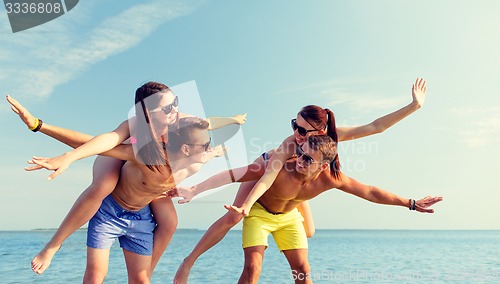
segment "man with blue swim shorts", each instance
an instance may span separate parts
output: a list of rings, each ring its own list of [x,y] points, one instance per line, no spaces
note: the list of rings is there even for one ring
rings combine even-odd
[[[156,225],[151,213],[149,205],[138,211],[130,211],[123,208],[114,200],[112,196],[109,196],[104,199],[100,208],[93,218],[89,221],[87,239],[87,246],[92,248],[101,249],[110,249],[116,238],[118,238],[121,247],[129,251],[142,255],[152,255],[153,243],[153,231]]]
[[[208,122],[200,118],[194,117],[179,118],[179,124],[176,129],[169,130],[161,140],[166,143],[154,141],[142,144],[140,149],[135,145],[120,145],[103,154],[126,161],[121,170],[119,179],[112,193],[104,199],[98,211],[89,222],[87,236],[87,265],[83,283],[102,283],[107,273],[110,248],[117,238],[124,254],[127,267],[129,283],[149,283],[153,244],[153,232],[156,225],[148,203],[173,187],[179,182],[199,170],[201,164],[205,163],[211,158],[221,156],[223,149],[219,146],[211,149],[208,128]],[[51,169],[43,161],[39,166]],[[149,114],[152,118],[157,112]]]

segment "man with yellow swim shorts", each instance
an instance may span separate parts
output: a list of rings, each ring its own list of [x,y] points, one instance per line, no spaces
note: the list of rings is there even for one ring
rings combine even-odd
[[[365,185],[343,174],[332,163],[337,155],[337,144],[331,137],[323,135],[309,136],[307,141],[301,145],[294,144],[296,152],[296,158],[288,160],[281,166],[277,175],[266,178],[267,171],[264,167],[251,165],[241,168],[228,170],[238,177],[232,181],[242,182],[253,180],[259,180],[250,193],[241,207],[225,205],[226,209],[245,215],[242,234],[245,262],[244,268],[238,283],[257,283],[260,275],[264,253],[268,245],[267,238],[272,233],[278,247],[282,251],[290,265],[295,283],[311,283],[308,257],[307,240],[301,216],[297,209],[298,205],[330,189],[335,188],[375,203],[400,206],[426,213],[434,213],[429,207],[442,200],[442,197],[432,197],[428,196],[420,200],[407,199],[374,186]],[[229,173],[222,172],[191,188],[178,188],[168,195],[179,196],[187,201],[201,192],[223,185],[222,181]],[[273,166],[273,156],[268,163]]]
[[[245,176],[237,181],[242,181],[260,179],[258,183],[271,183],[264,192],[255,192],[256,185],[241,207],[225,206],[229,210],[235,211],[245,215],[242,234],[245,259],[245,264],[239,283],[257,283],[261,270],[264,252],[268,245],[267,240],[269,233],[273,234],[277,246],[282,251],[290,265],[295,283],[311,283],[306,234],[302,222],[302,217],[296,208],[300,203],[313,198],[329,189],[336,188],[375,203],[400,206],[426,213],[434,213],[429,207],[442,200],[442,197],[426,197],[420,200],[407,199],[376,187],[363,184],[343,174],[331,165],[337,154],[337,144],[330,136],[319,135],[309,137],[306,143],[296,146],[296,158],[287,161],[272,182],[261,177],[265,174],[261,170],[253,172],[247,171]]]
[[[271,213],[267,210],[257,201],[252,207],[248,216],[244,218],[243,225],[243,231],[242,238],[243,248],[258,246],[263,246],[268,247],[268,237],[271,233],[280,251],[296,249],[308,249],[308,243],[303,223],[303,217],[296,208],[289,212],[285,213]]]

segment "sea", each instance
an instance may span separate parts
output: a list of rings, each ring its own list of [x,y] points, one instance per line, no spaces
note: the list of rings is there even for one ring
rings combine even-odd
[[[310,279],[317,283],[500,283],[500,231],[376,230],[317,230],[315,235],[309,241],[309,260],[311,267]],[[51,266],[41,275],[34,274],[30,268],[30,261],[50,238],[55,231],[49,230],[36,230],[32,231],[0,231],[0,284],[21,283],[81,283],[86,263],[86,230],[80,230],[73,234],[64,244],[52,261]],[[241,246],[241,231],[231,230],[221,243],[201,256],[191,271],[188,283],[237,283],[243,267],[243,252]],[[187,255],[201,237],[205,230],[178,229],[153,274],[152,283],[172,283],[176,271],[183,258]],[[294,283],[294,277],[305,277],[305,275],[293,275],[284,256],[278,249],[270,236],[269,247],[265,252],[262,272],[258,283]],[[109,271],[104,283],[127,283],[126,267],[121,249],[116,241],[111,250]]]

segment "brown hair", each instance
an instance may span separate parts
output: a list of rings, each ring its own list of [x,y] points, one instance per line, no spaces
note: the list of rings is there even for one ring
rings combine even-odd
[[[324,109],[318,106],[314,105],[309,105],[304,107],[300,110],[298,114],[302,116],[313,128],[319,131],[323,131],[326,127],[327,132],[326,134],[336,143],[338,143],[338,137],[336,129],[335,117],[332,111],[328,109]],[[340,164],[337,151],[335,151],[336,155],[330,164],[330,169],[333,175],[337,178],[340,174]]]
[[[165,144],[169,141],[160,141],[155,132],[151,123],[150,118],[149,110],[157,107],[161,98],[162,93],[171,91],[169,87],[163,84],[155,82],[147,82],[137,89],[135,95],[135,105],[137,121],[137,133],[135,133],[137,141],[143,146],[137,151],[139,160],[145,164],[151,171],[156,171],[160,172],[163,167],[170,167],[166,151]]]
[[[174,129],[169,129],[168,135],[169,137],[167,146],[169,151],[174,152],[179,150],[183,144],[192,143],[192,133],[193,129],[208,130],[209,124],[207,120],[197,117],[185,117],[178,120],[178,128]]]
[[[315,135],[308,137],[307,142],[310,148],[321,151],[322,155],[322,162],[328,162],[332,168],[332,164],[337,158],[338,160],[337,144],[330,136],[324,135]],[[339,178],[340,170],[336,171],[331,171],[335,178]]]

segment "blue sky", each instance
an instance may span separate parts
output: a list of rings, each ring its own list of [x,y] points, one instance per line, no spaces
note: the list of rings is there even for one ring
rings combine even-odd
[[[443,195],[445,199],[432,215],[418,214],[399,207],[375,205],[336,190],[321,195],[311,202],[317,228],[416,229],[500,229],[498,212],[494,210],[500,198],[496,177],[496,160],[500,155],[496,145],[500,140],[500,99],[498,95],[500,66],[498,31],[500,22],[496,14],[500,7],[497,1],[375,1],[244,1],[109,1],[85,0],[65,15],[44,25],[19,33],[12,34],[5,10],[0,10],[0,89],[3,94],[11,94],[46,122],[95,135],[112,129],[127,117],[136,88],[146,81],[155,80],[174,86],[195,79],[206,115],[219,117],[248,112],[248,120],[242,129],[247,149],[246,157],[250,160],[265,149],[271,149],[291,133],[289,121],[303,105],[315,104],[330,108],[335,112],[338,125],[360,125],[403,106],[411,102],[411,85],[418,76],[428,80],[428,94],[424,107],[394,127],[379,135],[344,143],[339,146],[344,172],[364,183],[375,185],[408,198],[419,198],[429,195]],[[66,152],[68,148],[39,134],[29,132],[11,111],[5,100],[0,105],[0,118],[3,128],[0,170],[2,181],[0,196],[4,209],[16,217],[0,219],[0,230],[56,227],[81,191],[90,183],[92,158],[80,161],[55,180],[47,181],[48,172],[26,173],[22,168],[32,155],[52,156]],[[178,206],[179,228],[206,228],[226,210],[221,205],[232,202],[235,192],[233,186],[186,205]]]

